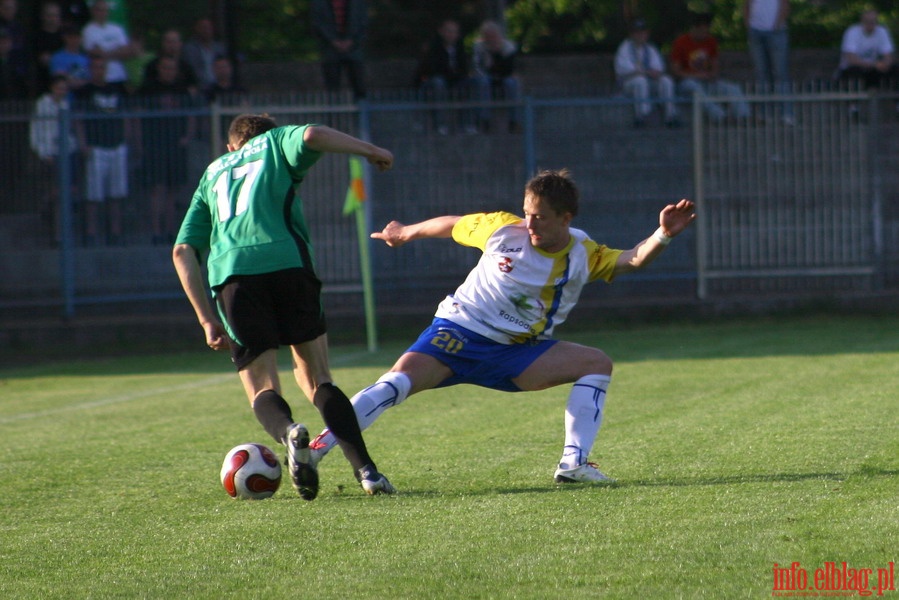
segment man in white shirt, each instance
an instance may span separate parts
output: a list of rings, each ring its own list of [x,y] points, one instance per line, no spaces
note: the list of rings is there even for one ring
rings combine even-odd
[[[135,51],[124,28],[117,24],[109,21],[110,6],[107,0],[96,0],[91,7],[91,19],[85,26],[82,32],[82,44],[86,53],[90,55],[98,55],[107,59],[107,70],[106,79],[107,83],[125,83],[127,79],[127,73],[122,61],[135,56]]]
[[[614,68],[617,80],[623,91],[636,99],[634,126],[638,128],[644,126],[647,118],[652,111],[651,97],[656,97],[664,104],[665,124],[669,127],[675,127],[679,125],[677,109],[674,103],[674,81],[665,71],[665,64],[658,49],[649,40],[649,28],[644,20],[638,19],[632,23],[629,37],[619,45],[614,60]]]
[[[844,82],[859,82],[867,89],[879,87],[891,78],[895,81],[899,71],[894,60],[894,48],[891,36],[887,28],[878,23],[878,12],[872,9],[862,13],[860,22],[849,27],[844,34],[841,47],[841,59],[839,69],[839,81]]]

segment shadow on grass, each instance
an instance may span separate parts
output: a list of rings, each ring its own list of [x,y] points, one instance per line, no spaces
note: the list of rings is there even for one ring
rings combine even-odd
[[[843,472],[783,473],[748,475],[736,475],[625,480],[611,483],[585,484],[548,484],[544,486],[534,486],[492,489],[488,488],[460,489],[453,490],[420,488],[410,490],[400,489],[397,495],[389,498],[439,498],[526,494],[561,493],[578,493],[601,490],[611,490],[631,488],[678,487],[693,487],[742,484],[775,483],[789,483],[818,480],[822,481],[843,482],[853,477],[872,478],[899,477],[899,470],[863,467],[851,473]],[[366,495],[352,485],[348,488],[338,485],[336,489],[323,488],[323,494],[330,501],[379,501],[375,498]]]
[[[851,473],[841,472],[784,473],[748,475],[732,475],[701,477],[683,477],[648,479],[620,480],[613,483],[580,485],[576,484],[561,484],[550,487],[509,488],[497,490],[498,493],[504,494],[557,492],[561,490],[573,491],[651,487],[689,487],[746,484],[765,483],[788,483],[817,480],[843,482],[853,477],[873,478],[899,476],[899,470],[863,467]]]

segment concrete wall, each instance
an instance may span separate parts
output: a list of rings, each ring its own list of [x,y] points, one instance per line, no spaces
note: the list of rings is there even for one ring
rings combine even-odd
[[[519,72],[527,88],[534,90],[575,89],[587,86],[613,86],[612,54],[592,55],[532,56],[524,55],[519,58]],[[241,71],[243,79],[248,88],[255,91],[308,91],[321,90],[323,86],[319,64],[315,62],[246,63]],[[794,49],[791,55],[791,77],[798,82],[829,80],[837,65],[838,51],[829,49]],[[410,87],[416,63],[415,59],[391,59],[387,60],[371,60],[366,63],[369,89],[393,89]],[[723,51],[721,59],[722,73],[729,78],[747,82],[754,80],[751,61],[746,51]]]

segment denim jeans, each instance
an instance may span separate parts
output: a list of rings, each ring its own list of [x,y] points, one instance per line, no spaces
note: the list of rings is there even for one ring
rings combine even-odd
[[[790,93],[789,54],[789,39],[788,30],[784,29],[769,31],[750,29],[748,35],[748,46],[755,70],[760,92],[767,92],[772,90],[776,93],[785,94]],[[793,103],[785,102],[783,106],[784,116],[793,116]]]
[[[708,96],[725,96],[730,98],[729,102],[734,118],[745,119],[750,116],[750,108],[739,85],[727,80],[705,81],[689,78],[685,78],[678,85],[678,91],[685,96],[692,96],[696,94],[701,98]],[[717,103],[711,102],[703,102],[704,110],[712,120],[718,122],[722,121],[727,115],[726,109]]]

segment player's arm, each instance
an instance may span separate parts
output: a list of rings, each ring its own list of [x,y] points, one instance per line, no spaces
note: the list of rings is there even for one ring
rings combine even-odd
[[[203,280],[200,262],[196,250],[191,246],[183,243],[174,245],[173,252],[173,262],[183,288],[205,333],[207,345],[214,350],[229,348],[227,334],[212,307],[207,294]]]
[[[693,202],[682,198],[677,204],[667,205],[660,213],[660,226],[653,234],[639,243],[635,247],[620,254],[617,260],[613,271],[614,275],[632,272],[647,266],[660,254],[664,251],[670,240],[678,235],[692,223],[696,216]]]
[[[386,225],[382,231],[373,233],[369,236],[373,239],[383,240],[389,247],[397,247],[414,240],[428,238],[451,238],[454,225],[460,220],[461,216],[441,216],[410,225],[405,225],[397,221],[392,221]]]
[[[314,125],[306,128],[303,138],[305,145],[312,150],[323,152],[355,154],[365,158],[380,171],[386,171],[392,167],[394,158],[390,151],[326,126]]]

